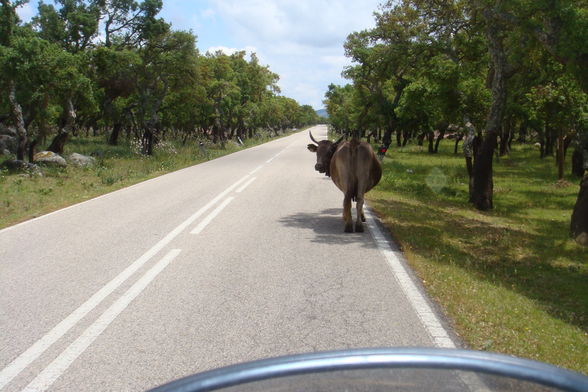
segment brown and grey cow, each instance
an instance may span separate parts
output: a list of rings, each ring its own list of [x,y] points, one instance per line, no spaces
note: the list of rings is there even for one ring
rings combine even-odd
[[[345,232],[353,232],[353,225],[351,211],[352,200],[356,202],[357,217],[355,227],[355,232],[363,232],[363,224],[365,217],[363,212],[364,194],[377,185],[380,180],[382,173],[381,165],[370,144],[356,139],[345,141],[341,138],[335,142],[326,140],[316,141],[310,131],[309,133],[313,144],[308,144],[308,149],[312,152],[316,153],[317,161],[315,168],[318,172],[323,173],[331,178],[337,187],[344,193],[343,212],[343,218],[345,222]]]

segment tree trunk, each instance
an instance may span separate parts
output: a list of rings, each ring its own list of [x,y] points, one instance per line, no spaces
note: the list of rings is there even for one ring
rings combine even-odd
[[[540,157],[542,160],[545,156],[545,134],[546,132],[544,128],[543,131],[544,132],[539,132],[539,146]]]
[[[459,144],[461,140],[462,140],[464,136],[461,134],[456,136],[454,148],[454,154],[457,155],[458,153]]]
[[[466,123],[467,135],[464,136],[464,141],[462,146],[465,159],[466,163],[466,167],[468,175],[469,202],[473,202],[473,162],[473,158],[478,150],[477,144],[478,142],[473,125],[470,122]],[[456,147],[457,149],[457,142]]]
[[[24,160],[26,151],[28,138],[21,107],[16,98],[16,83],[14,80],[10,80],[8,85],[9,91],[9,102],[11,113],[13,120],[17,133],[17,160]]]
[[[438,153],[438,151],[439,145],[442,139],[444,138],[447,127],[446,125],[443,125],[440,130],[435,142],[434,153]]]
[[[435,136],[433,131],[428,131],[427,133],[428,149],[428,153],[432,154],[432,153],[436,152],[434,150],[434,144]]]
[[[519,135],[518,142],[521,143],[526,143],[527,130],[528,128],[527,123],[526,121],[522,121],[519,128]]]
[[[407,144],[411,136],[409,131],[405,129],[405,130],[402,131],[403,138],[402,147],[405,147]]]
[[[151,156],[153,153],[153,141],[154,137],[153,132],[150,128],[145,128],[144,131],[142,138],[142,154]]]
[[[65,132],[60,131],[55,137],[52,141],[50,145],[46,150],[51,151],[57,154],[63,154],[64,148],[64,146],[69,136],[69,134]]]
[[[64,148],[65,143],[73,130],[75,123],[76,115],[75,111],[71,97],[67,99],[66,105],[66,109],[64,113],[65,119],[63,122],[64,124],[61,128],[57,136],[53,140],[47,150],[53,152],[57,154],[63,154]]]
[[[149,156],[153,155],[154,147],[157,141],[156,135],[157,127],[159,123],[159,117],[157,113],[158,104],[151,109],[151,111],[148,122],[147,120],[143,126],[142,141],[142,153]]]
[[[488,39],[488,47],[493,69],[491,84],[493,98],[491,108],[486,123],[486,134],[474,161],[473,174],[474,179],[472,200],[476,208],[480,210],[493,209],[493,157],[497,142],[497,137],[500,131],[506,104],[506,96],[507,60],[503,45],[502,28],[497,22],[489,9],[483,13],[486,20],[486,35]]]
[[[500,138],[500,150],[499,155],[502,156],[507,155],[510,151],[510,144],[512,132],[512,126],[510,118],[509,120],[505,122],[505,126],[502,130]]]
[[[38,139],[35,139],[28,144],[28,158],[31,163],[34,161],[35,149],[38,142]]]
[[[466,166],[468,174],[469,181],[468,182],[469,198],[469,202],[473,202],[473,189],[474,183],[473,178],[473,161],[471,156],[466,156],[465,158],[466,162]]]
[[[577,243],[584,246],[588,246],[588,176],[585,176],[581,182],[578,196],[571,219],[570,229],[572,238],[574,238]]]
[[[120,132],[122,128],[122,123],[121,123],[117,121],[117,122],[114,123],[113,128],[108,140],[108,144],[114,146],[118,145],[118,139]]]
[[[507,144],[507,152],[509,155],[512,149],[512,143],[514,139],[514,133],[511,129],[511,132],[510,132]]]
[[[564,151],[564,160],[567,155],[567,151],[573,140],[573,137],[570,137],[570,135],[566,135],[563,139]]]
[[[497,142],[497,134],[495,131],[487,130],[479,151],[475,159],[473,169],[473,182],[472,201],[477,209],[484,211],[493,208],[493,157]]]
[[[385,131],[382,139],[382,143],[386,149],[386,150],[390,148],[389,147],[392,141],[392,134],[394,130],[395,129],[391,126],[388,126]]]
[[[546,132],[545,143],[544,156],[553,156],[555,140],[553,133],[553,129],[549,126],[546,126]]]
[[[564,177],[564,165],[565,161],[564,146],[564,137],[561,133],[558,137],[557,142],[557,146],[556,159],[558,170],[558,180],[562,180]]]
[[[154,147],[157,141],[156,134],[155,136],[156,128],[156,119],[147,122],[143,130],[142,139],[142,154],[150,156],[153,155]]]
[[[575,149],[572,156],[572,175],[582,178],[584,175],[585,170],[584,167],[584,161],[583,152],[581,148],[575,148]]]

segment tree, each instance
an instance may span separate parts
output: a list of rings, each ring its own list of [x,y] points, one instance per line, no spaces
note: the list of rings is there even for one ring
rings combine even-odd
[[[96,2],[100,12],[104,35],[104,46],[108,48],[114,45],[120,47],[126,47],[131,46],[141,29],[140,22],[141,15],[145,12],[145,7],[140,6],[135,0],[100,0]]]
[[[355,107],[353,103],[353,86],[349,84],[342,87],[330,84],[326,93],[324,102],[327,112],[329,115],[329,121],[336,131],[340,133],[349,133],[352,129],[352,118]]]
[[[13,2],[9,0],[1,0],[2,10],[0,24],[0,61],[1,69],[3,69],[2,82],[6,87],[12,119],[17,131],[17,160],[24,160],[24,157],[28,139],[21,106],[17,99],[17,81],[18,67],[19,63],[15,61],[19,54],[14,48],[15,31],[18,19],[16,13],[16,8],[26,3],[26,0],[17,0]]]
[[[113,127],[107,140],[110,145],[117,145],[120,132],[125,124],[128,124],[129,115],[131,110],[137,104],[130,97],[137,92],[137,80],[135,76],[138,71],[141,59],[136,51],[122,48],[116,49],[105,46],[98,48],[92,52],[92,63],[94,67],[94,77],[98,86],[103,92],[103,97],[101,100],[101,116],[106,124]]]
[[[88,69],[88,59],[85,52],[91,44],[93,39],[97,34],[100,15],[99,8],[95,3],[82,0],[56,0],[56,4],[61,7],[57,9],[51,4],[39,3],[38,14],[31,22],[37,31],[40,38],[60,46],[67,54],[63,66],[58,71],[64,74],[60,84],[61,112],[59,123],[59,130],[47,150],[62,154],[64,145],[76,125],[77,111],[77,104],[76,99],[81,99],[91,103],[91,84],[86,74]]]
[[[573,139],[581,121],[588,110],[587,103],[588,105],[587,96],[580,91],[576,82],[569,74],[562,74],[546,84],[532,87],[527,95],[529,102],[528,108],[529,114],[529,118],[539,124],[547,130],[554,130],[557,142],[556,161],[558,169],[558,179],[562,180],[564,176],[565,146],[565,141]]]
[[[306,126],[314,124],[317,124],[320,120],[318,115],[314,109],[309,105],[302,105],[300,109],[299,122],[299,126]]]
[[[59,44],[62,48],[71,53],[78,53],[82,52],[88,48],[97,34],[100,16],[100,9],[93,1],[75,0],[55,0],[55,3],[61,7],[57,10],[52,4],[46,4],[42,1],[39,3],[38,14],[33,20],[33,25],[38,29],[40,38]]]
[[[154,145],[161,127],[161,110],[165,99],[172,89],[180,83],[180,81],[189,83],[192,77],[193,65],[196,60],[197,52],[195,45],[195,36],[188,32],[172,32],[168,30],[161,34],[151,37],[139,51],[140,63],[136,76],[138,115],[140,125],[142,129],[142,153],[152,156]]]
[[[317,121],[312,107],[302,107],[290,98],[279,96],[278,75],[260,63],[256,55],[251,53],[249,60],[244,51],[228,55],[218,53],[201,56],[195,46],[196,36],[190,32],[172,31],[170,24],[157,16],[162,7],[162,0],[58,0],[39,4],[38,14],[29,25],[21,26],[14,10],[25,2],[4,0],[2,4],[0,51],[0,85],[7,94],[0,95],[0,115],[3,119],[9,111],[19,131],[19,158],[23,157],[28,145],[30,154],[36,142],[43,142],[47,136],[54,135],[48,149],[61,153],[69,135],[76,132],[84,125],[91,126],[96,134],[106,129],[109,144],[116,144],[124,128],[141,140],[143,154],[152,154],[157,140],[169,134],[181,134],[184,142],[195,133],[223,142],[229,137],[250,138],[260,126],[276,131]]]

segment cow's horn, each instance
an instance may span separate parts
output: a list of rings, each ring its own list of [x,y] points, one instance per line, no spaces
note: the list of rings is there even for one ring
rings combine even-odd
[[[345,137],[345,135],[341,136],[334,144],[337,144],[341,142]]]
[[[310,130],[309,132],[310,138],[314,143],[318,145],[319,144],[314,138]]]

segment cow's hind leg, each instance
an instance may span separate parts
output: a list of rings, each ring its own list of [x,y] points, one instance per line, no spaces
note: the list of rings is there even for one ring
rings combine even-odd
[[[358,232],[364,232],[363,223],[361,222],[365,222],[365,217],[363,213],[363,206],[364,202],[363,195],[358,195],[356,199],[356,206],[357,214],[355,227],[355,231]]]
[[[351,196],[350,196],[346,194],[344,199],[343,212],[343,218],[345,222],[345,232],[353,232],[353,225],[351,211]]]

